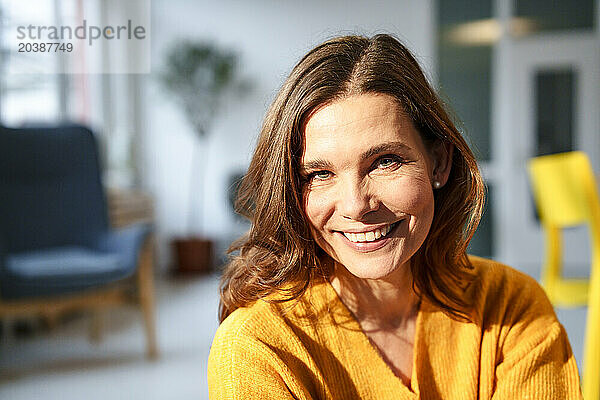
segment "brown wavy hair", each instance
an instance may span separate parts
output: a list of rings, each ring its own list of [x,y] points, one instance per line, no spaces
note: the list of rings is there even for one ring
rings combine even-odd
[[[433,221],[426,240],[410,261],[414,290],[454,316],[466,318],[470,304],[464,290],[475,278],[465,250],[480,221],[484,202],[484,185],[473,154],[457,129],[411,53],[391,35],[381,34],[373,37],[345,36],[332,39],[318,46],[305,55],[293,69],[267,113],[250,166],[241,184],[236,210],[252,222],[250,231],[229,248],[231,259],[222,276],[219,316],[221,322],[237,308],[247,306],[259,299],[270,301],[297,300],[318,276],[328,277],[332,269],[324,267],[327,255],[315,244],[302,208],[302,186],[299,170],[303,139],[303,124],[314,110],[326,104],[351,96],[368,93],[389,94],[398,100],[427,145],[439,140],[451,143],[454,147],[451,172],[447,184],[435,192],[435,208]],[[281,296],[269,296],[275,293],[285,294]]]

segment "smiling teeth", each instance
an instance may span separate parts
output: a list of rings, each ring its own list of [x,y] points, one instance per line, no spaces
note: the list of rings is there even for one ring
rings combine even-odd
[[[354,233],[349,233],[343,232],[344,236],[349,240],[353,242],[370,242],[378,239],[387,235],[391,231],[393,223],[380,228],[368,232]]]

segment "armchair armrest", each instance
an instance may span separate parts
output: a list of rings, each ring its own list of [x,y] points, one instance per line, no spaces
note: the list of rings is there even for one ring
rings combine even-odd
[[[6,247],[2,235],[0,235],[0,276],[4,275],[5,269],[6,258],[7,252]]]
[[[151,224],[143,223],[138,223],[122,228],[110,230],[99,237],[96,243],[96,249],[107,252],[118,253],[125,262],[127,266],[131,268],[131,271],[135,270],[139,253],[146,237],[150,233],[152,228]]]

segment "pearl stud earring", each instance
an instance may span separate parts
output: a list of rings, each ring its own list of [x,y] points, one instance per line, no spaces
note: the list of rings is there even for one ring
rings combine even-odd
[[[438,189],[442,187],[442,186],[441,182],[440,182],[436,180],[436,181],[433,182],[433,187],[436,189]]]

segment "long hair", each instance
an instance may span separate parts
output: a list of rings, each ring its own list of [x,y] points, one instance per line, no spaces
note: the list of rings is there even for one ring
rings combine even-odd
[[[475,278],[465,250],[481,218],[484,200],[484,185],[473,154],[457,129],[411,53],[398,40],[382,33],[373,37],[347,36],[332,39],[316,47],[303,57],[286,80],[266,115],[250,166],[240,186],[236,210],[252,222],[250,232],[233,244],[229,250],[232,257],[222,276],[219,316],[221,322],[237,308],[247,306],[259,299],[270,301],[287,301],[299,298],[317,276],[327,276],[332,272],[323,261],[326,256],[312,238],[307,220],[303,212],[299,162],[302,154],[303,126],[310,114],[319,107],[350,96],[368,93],[387,94],[397,99],[427,145],[439,139],[450,143],[455,147],[448,183],[435,192],[435,210],[431,228],[424,243],[411,259],[411,268],[414,290],[453,315],[466,318],[470,304],[464,290]],[[283,296],[269,296],[276,292]]]

